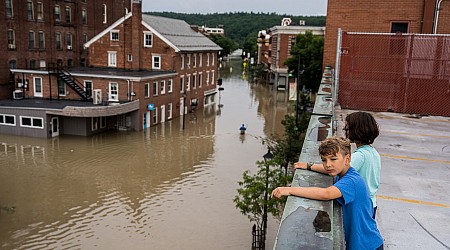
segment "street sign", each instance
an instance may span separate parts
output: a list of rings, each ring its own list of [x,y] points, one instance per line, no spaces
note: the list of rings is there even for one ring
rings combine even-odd
[[[154,104],[148,104],[148,109],[149,111],[153,111],[155,109]]]

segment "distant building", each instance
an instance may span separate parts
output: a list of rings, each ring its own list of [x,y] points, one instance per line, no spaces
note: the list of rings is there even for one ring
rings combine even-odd
[[[212,28],[204,26],[200,26],[202,27],[199,27],[199,31],[200,31],[206,35],[208,35],[212,34],[224,36],[225,34],[224,28],[219,26],[220,27]]]

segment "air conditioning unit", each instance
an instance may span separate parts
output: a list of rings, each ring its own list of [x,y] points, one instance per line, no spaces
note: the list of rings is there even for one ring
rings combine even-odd
[[[72,50],[72,46],[71,45],[67,45],[67,50]]]
[[[13,99],[22,99],[24,98],[23,91],[21,90],[16,90],[14,91],[13,92]]]
[[[8,44],[8,48],[11,49],[15,49],[16,48],[15,44]]]
[[[101,89],[94,89],[93,92],[93,104],[101,104],[102,102],[102,93]]]

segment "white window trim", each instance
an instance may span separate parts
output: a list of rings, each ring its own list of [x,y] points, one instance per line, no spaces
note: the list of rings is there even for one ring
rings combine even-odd
[[[160,94],[163,95],[166,93],[166,82],[165,80],[161,80],[160,83],[160,87],[159,85],[160,89]]]
[[[180,84],[181,88],[180,93],[183,93],[185,90],[185,78],[184,76],[180,76]]]
[[[199,72],[198,77],[198,88],[202,88],[202,84],[203,76],[202,72]]]
[[[143,40],[144,47],[148,47],[149,48],[153,47],[153,33],[149,31],[145,31],[143,32],[144,34],[144,42]],[[150,35],[151,39],[150,37],[151,44],[149,45],[146,44],[146,36],[149,35]]]
[[[32,128],[44,129],[44,119],[41,117],[24,116],[20,116],[20,125],[21,127]],[[32,125],[31,126],[27,125],[23,125],[22,119],[24,118],[28,118],[32,120],[31,121]],[[35,119],[37,120],[41,120],[41,122],[42,126],[34,126],[33,124]]]
[[[152,69],[161,69],[161,62],[162,64],[161,60],[161,56],[159,55],[153,55],[152,58]],[[159,60],[159,66],[156,67],[155,64],[155,58],[158,58]]]
[[[190,91],[191,76],[189,73],[186,77],[186,91]]]
[[[103,23],[106,24],[107,22],[107,5],[105,4],[103,4],[103,13],[102,11],[103,19]]]
[[[144,88],[144,98],[149,98],[151,94],[151,87],[150,83],[145,83]],[[145,91],[145,87],[147,86],[147,91]],[[146,92],[148,93],[145,93]]]
[[[172,93],[173,91],[173,80],[171,79],[168,80],[168,86],[167,84],[168,88],[168,93]]]
[[[159,94],[159,83],[158,81],[154,81],[153,84],[153,91],[151,92],[153,96],[158,96]]]
[[[181,70],[185,69],[184,68],[185,60],[185,56],[183,53],[181,56]]]
[[[192,82],[193,82],[192,87],[192,89],[196,89],[197,87],[197,73],[193,73],[193,77]]]
[[[119,41],[120,39],[120,35],[119,37],[120,33],[119,35],[119,30],[111,30],[110,33],[110,40],[113,41]],[[117,34],[117,39],[113,39],[113,34]]]
[[[168,120],[172,119],[173,111],[172,112],[173,106],[173,104],[172,103],[168,103],[167,108],[167,113],[168,117],[167,118]]]
[[[0,123],[0,125],[11,126],[16,126],[16,117],[15,115],[5,114],[0,114],[0,116],[3,116],[3,122]],[[14,123],[13,124],[9,123],[6,123],[6,117],[12,117],[14,121]]]
[[[199,67],[202,67],[203,55],[203,53],[200,53],[199,56]]]
[[[107,52],[108,54],[108,67],[117,67],[117,51],[109,51]],[[114,54],[114,60],[112,60],[112,59],[111,55],[112,57]]]

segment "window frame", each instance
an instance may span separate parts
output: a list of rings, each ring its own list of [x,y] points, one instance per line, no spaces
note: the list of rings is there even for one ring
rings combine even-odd
[[[165,80],[161,80],[160,83],[160,87],[159,85],[160,89],[160,93],[161,95],[165,95],[166,93],[166,82]]]
[[[108,67],[117,67],[117,51],[107,51],[108,57]]]
[[[54,18],[56,23],[60,23],[61,21],[61,9],[60,5],[55,5],[54,10]]]
[[[168,93],[172,93],[173,91],[173,79],[169,79],[168,82],[167,86],[168,90]]]
[[[36,13],[37,11],[37,17],[36,15],[37,20],[41,21],[44,20],[44,14],[43,3],[41,2],[37,2],[37,8]]]
[[[26,8],[27,12],[27,20],[31,20],[30,21],[34,20],[34,5],[32,1],[30,0],[28,1],[27,2]],[[31,10],[30,8],[31,6]]]
[[[158,81],[154,81],[153,84],[152,92],[152,96],[156,97],[157,95],[158,97],[159,87],[159,83]]]
[[[26,116],[21,116],[19,117],[20,123],[20,127],[31,128],[40,129],[44,129],[44,118],[40,117]],[[25,125],[23,119],[30,119],[30,125]],[[36,125],[35,124],[35,120],[39,120],[41,121],[41,125],[40,126]]]
[[[152,58],[152,69],[161,69],[161,55],[153,55]],[[155,60],[156,59],[158,60]]]
[[[153,33],[149,31],[144,31],[144,47],[150,48],[153,47]]]
[[[7,18],[12,18],[14,17],[14,13],[13,2],[12,0],[6,0],[5,3],[5,13]],[[9,4],[9,9],[8,6],[8,2]]]
[[[110,41],[118,42],[120,38],[119,34],[119,30],[111,30],[110,33]],[[115,36],[116,34],[117,38]]]
[[[16,126],[16,117],[15,115],[7,114],[0,114],[0,117],[2,117],[2,122],[0,119],[0,125],[7,126]],[[7,117],[12,118],[13,118],[13,123],[7,123],[6,120]]]

